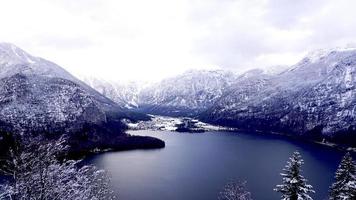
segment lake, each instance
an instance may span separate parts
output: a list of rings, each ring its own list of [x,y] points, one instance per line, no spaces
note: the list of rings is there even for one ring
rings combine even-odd
[[[275,185],[281,183],[281,172],[291,154],[296,150],[300,152],[305,162],[302,169],[305,176],[313,186],[316,193],[311,196],[315,199],[323,199],[327,196],[328,188],[333,180],[334,173],[344,153],[330,148],[315,144],[291,140],[281,136],[240,133],[216,132],[210,132],[194,134],[159,131],[131,131],[130,134],[139,135],[147,135],[159,138],[166,142],[166,148],[154,150],[138,150],[106,153],[88,157],[87,162],[92,163],[101,168],[107,170],[112,177],[112,186],[117,193],[120,199],[129,200],[216,200],[219,192],[228,181],[234,179],[247,181],[247,187],[254,199],[265,200],[280,199],[280,194],[273,191]]]

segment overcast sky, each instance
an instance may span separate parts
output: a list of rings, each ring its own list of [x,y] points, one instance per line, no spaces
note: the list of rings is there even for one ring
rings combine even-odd
[[[356,44],[356,1],[351,0],[162,0],[27,0],[0,0],[0,41],[13,43],[33,55],[42,57],[55,62],[76,75],[96,76],[112,80],[154,80],[180,73],[188,69],[222,68],[240,72],[252,68],[276,65],[294,64],[311,50]]]

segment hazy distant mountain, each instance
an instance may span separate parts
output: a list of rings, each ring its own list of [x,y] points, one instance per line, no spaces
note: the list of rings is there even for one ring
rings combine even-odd
[[[139,94],[142,89],[144,85],[142,83],[134,82],[126,82],[128,83],[121,82],[105,81],[107,80],[100,79],[93,77],[83,77],[82,80],[100,93],[115,102],[122,107],[129,109],[133,109],[138,107],[138,103]]]
[[[68,133],[74,138],[82,140],[81,146],[90,145],[96,145],[111,141],[114,137],[124,134],[125,125],[120,121],[124,118],[132,118],[137,117],[73,76],[57,65],[44,59],[32,56],[14,45],[6,43],[0,43],[0,131],[7,131],[12,133],[27,134],[33,133],[60,134]]]
[[[341,141],[355,144],[356,130],[356,94],[355,90],[356,64],[356,49],[348,48],[350,49],[336,49],[313,52],[297,64],[293,66],[288,70],[276,75],[270,75],[257,71],[248,73],[239,77],[230,91],[228,92],[213,106],[201,115],[201,119],[211,122],[221,124],[242,128],[258,130],[268,130],[303,135],[316,139],[320,139],[325,137],[331,138],[335,141]]]
[[[221,96],[228,87],[234,82],[235,76],[233,73],[219,70],[211,71],[199,70],[197,71],[189,71],[181,75],[172,78],[166,79],[143,90],[139,95],[139,106],[140,110],[149,113],[177,116],[192,115],[196,114],[212,106]]]
[[[94,88],[102,94],[124,107],[146,113],[176,116],[194,115],[210,107],[234,81],[237,76],[230,72],[219,70],[212,71],[200,70],[192,70],[178,76],[166,79],[154,84],[146,84],[134,83],[134,82],[123,84],[92,78],[83,78],[82,80]]]

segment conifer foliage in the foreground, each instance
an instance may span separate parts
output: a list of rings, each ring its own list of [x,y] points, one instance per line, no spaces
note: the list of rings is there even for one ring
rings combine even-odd
[[[284,173],[280,173],[283,178],[283,182],[281,185],[277,185],[275,189],[275,191],[282,193],[282,199],[285,200],[312,200],[312,197],[309,196],[309,193],[314,193],[314,190],[313,190],[311,185],[307,184],[307,180],[301,175],[301,167],[303,163],[302,157],[298,151],[297,151],[293,153],[284,169],[283,168]]]
[[[330,194],[329,199],[332,200],[352,200],[356,199],[356,168],[355,163],[352,158],[350,154],[351,153],[346,153],[346,154],[343,158],[335,174],[335,181],[330,188]]]
[[[5,163],[1,168],[1,172],[6,174],[9,178],[8,182],[0,186],[0,199],[23,200],[27,199],[36,200],[83,200],[116,199],[109,187],[109,179],[104,170],[97,170],[94,166],[86,166],[78,167],[79,161],[67,160],[60,160],[59,157],[66,149],[63,138],[57,141],[44,141],[44,139],[34,139],[30,138],[26,142],[22,141],[11,150],[8,158]]]
[[[252,200],[251,195],[251,194],[246,188],[246,181],[242,182],[238,181],[231,181],[225,185],[222,192],[221,191],[218,197],[218,200]]]

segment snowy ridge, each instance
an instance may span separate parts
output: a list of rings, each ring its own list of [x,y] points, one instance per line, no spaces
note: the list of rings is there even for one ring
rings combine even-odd
[[[321,49],[310,52],[306,57],[308,59],[312,62],[316,62],[330,54],[330,53],[335,52],[344,52],[355,51],[356,49],[356,47],[336,47],[338,48],[325,49]]]
[[[67,79],[71,80],[75,80],[76,78],[59,66],[51,62],[41,58],[32,56],[26,52],[14,45],[9,43],[0,43],[0,78],[7,77],[19,73],[30,75],[34,74],[39,75],[51,77],[58,77]]]

